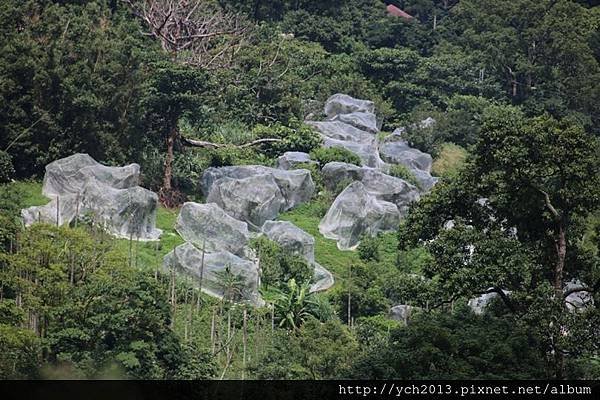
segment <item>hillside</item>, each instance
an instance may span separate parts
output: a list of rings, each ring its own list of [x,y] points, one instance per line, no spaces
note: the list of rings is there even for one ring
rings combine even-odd
[[[322,2],[302,1],[6,0],[0,4],[0,243],[0,379],[9,379],[465,379],[600,379],[600,113],[600,6],[589,0],[433,0]]]

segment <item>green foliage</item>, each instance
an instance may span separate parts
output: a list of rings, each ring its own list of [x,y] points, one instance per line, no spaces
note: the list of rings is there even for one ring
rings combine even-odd
[[[0,354],[0,379],[34,379],[38,377],[38,368],[40,364],[41,356],[41,343],[38,337],[30,330],[18,327],[6,320],[2,320],[0,324],[0,344],[2,351]],[[0,302],[0,306],[2,306],[4,302]]]
[[[380,261],[380,255],[379,242],[377,238],[373,237],[367,235],[367,236],[362,237],[359,245],[357,249],[359,257],[362,261]]]
[[[330,147],[328,148],[322,147],[314,149],[310,152],[310,156],[312,160],[317,161],[321,167],[330,162],[342,162],[352,164],[359,166],[361,165],[361,161],[359,157],[354,153],[347,149],[340,147]]]
[[[351,318],[357,318],[365,316],[371,316],[386,312],[390,305],[378,283],[378,271],[373,265],[369,265],[362,263],[354,263],[349,266],[350,271],[346,271],[344,283],[331,293],[331,301],[342,321],[348,321],[348,295],[350,292],[351,302],[350,306]]]
[[[228,264],[224,270],[215,272],[217,286],[223,294],[223,300],[230,302],[238,302],[242,300],[244,296],[246,287],[245,280],[243,275],[232,272],[230,267]]]
[[[438,313],[418,314],[408,325],[392,329],[388,338],[384,343],[379,342],[355,360],[350,377],[364,379],[388,379],[393,377],[397,379],[447,379],[451,377],[463,379],[544,379],[548,377],[544,358],[536,350],[538,339],[508,316],[475,316],[467,308],[462,308],[453,313]]]
[[[189,368],[186,362],[194,362],[193,358],[186,358],[177,337],[170,328],[171,308],[166,302],[166,285],[149,274],[128,268],[123,257],[113,249],[113,242],[97,234],[92,235],[83,229],[60,228],[41,224],[32,227],[21,234],[18,251],[0,256],[2,268],[2,288],[4,296],[0,309],[14,316],[6,319],[15,323],[19,313],[33,315],[27,324],[27,328],[17,332],[12,324],[1,332],[11,353],[5,353],[18,369],[3,368],[1,373],[19,374],[21,365],[26,365],[30,374],[34,374],[43,361],[49,366],[39,373],[48,376],[77,376],[92,377],[111,372],[131,378],[166,378],[176,376],[181,368]],[[45,351],[42,360],[35,346],[42,332]],[[17,312],[10,311],[10,304],[15,304],[14,298],[19,300]],[[19,343],[10,338],[15,336],[21,338]]]
[[[0,107],[3,111],[0,117],[0,149],[5,149],[12,157],[17,177],[28,177],[41,172],[47,163],[75,152],[86,152],[96,159],[112,163],[123,163],[138,155],[145,142],[144,131],[137,127],[140,116],[133,106],[148,72],[144,66],[148,60],[156,57],[157,47],[139,35],[139,26],[122,12],[112,13],[106,2],[95,1],[64,4],[57,2],[20,1],[10,0],[2,3],[0,11],[2,42],[0,65]]]
[[[313,268],[300,256],[291,253],[282,248],[281,246],[263,236],[252,240],[250,245],[256,252],[260,260],[261,272],[261,284],[267,287],[281,287],[285,286],[287,282],[293,279],[298,282],[310,281],[312,277]]]
[[[271,304],[274,309],[275,320],[280,328],[296,330],[306,321],[311,317],[323,320],[331,314],[327,311],[326,315],[319,315],[324,309],[321,304],[315,301],[316,294],[309,292],[310,282],[306,281],[299,286],[293,278],[287,282],[287,286],[282,289],[271,287],[261,290],[263,298],[266,302]]]
[[[15,171],[12,164],[12,158],[9,153],[4,151],[0,150],[0,184],[6,183],[10,181],[14,175]]]
[[[401,164],[394,164],[389,167],[388,174],[395,177],[400,178],[418,187],[420,186],[414,174],[405,166]]]
[[[273,156],[277,156],[289,151],[309,152],[314,149],[319,147],[322,142],[320,135],[311,127],[305,124],[297,123],[294,122],[292,127],[285,126],[278,123],[269,126],[261,125],[255,126],[252,132],[257,139],[272,138],[282,140],[278,142],[267,143],[264,147],[268,155]]]
[[[358,350],[358,344],[349,330],[336,319],[332,319],[323,323],[313,318],[309,318],[294,334],[277,331],[269,348],[262,357],[251,364],[250,370],[257,379],[332,379],[345,377],[354,357]]]

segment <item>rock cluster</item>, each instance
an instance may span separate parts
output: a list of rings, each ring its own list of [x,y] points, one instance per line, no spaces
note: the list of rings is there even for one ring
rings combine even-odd
[[[341,147],[349,150],[359,156],[363,165],[378,168],[384,165],[379,155],[376,135],[379,131],[373,102],[365,100],[356,99],[344,94],[335,94],[326,101],[324,111],[328,118],[326,121],[307,121],[308,124],[321,133],[324,147]]]
[[[351,249],[357,246],[362,235],[375,235],[380,232],[396,229],[398,220],[406,214],[411,203],[418,201],[422,193],[429,190],[438,181],[430,174],[432,162],[431,156],[411,147],[401,137],[403,129],[398,129],[380,143],[377,135],[379,131],[373,102],[354,98],[343,94],[335,94],[325,102],[324,113],[328,118],[324,121],[306,121],[321,134],[325,147],[342,147],[360,156],[362,167],[339,162],[333,162],[321,167],[325,186],[331,191],[340,191],[340,185],[348,186],[338,196],[319,226],[322,235],[337,240],[339,249]],[[418,188],[402,179],[388,175],[392,163],[406,166],[415,177],[418,183]],[[423,126],[430,126],[436,123],[432,118],[421,122]]]
[[[200,186],[207,199],[207,202],[214,202],[234,218],[247,222],[253,229],[258,230],[265,221],[275,219],[279,214],[307,201],[312,197],[315,187],[309,170],[301,169],[285,170],[256,165],[248,166],[234,166],[208,169],[203,173]]]
[[[24,224],[28,226],[36,222],[44,222],[61,225],[70,223],[77,218],[86,215],[95,223],[104,227],[106,231],[117,237],[144,240],[157,240],[162,232],[155,228],[156,211],[158,200],[157,194],[138,186],[140,165],[134,164],[122,167],[110,167],[102,165],[86,154],[76,154],[47,164],[42,193],[52,201],[43,206],[30,207],[21,211]]]
[[[291,223],[282,221],[265,221],[258,232],[251,233],[248,223],[227,213],[216,203],[203,204],[188,202],[182,206],[176,222],[176,230],[186,242],[176,248],[165,256],[162,266],[167,270],[172,269],[192,278],[196,286],[201,288],[207,294],[218,297],[226,296],[234,301],[246,302],[257,306],[263,304],[258,288],[260,288],[259,265],[253,251],[247,245],[252,236],[263,234],[289,251],[302,257],[314,267],[314,277],[311,291],[325,290],[333,285],[333,276],[314,261],[314,238]],[[235,292],[236,297],[231,297],[232,293],[226,293],[223,283],[227,274],[231,274],[230,279],[239,283],[239,289]],[[220,180],[232,181],[236,179],[225,177],[214,181],[217,188]],[[253,176],[242,179],[243,180],[264,176]]]
[[[396,129],[393,133],[385,138],[379,147],[379,151],[382,158],[386,163],[403,165],[411,171],[419,183],[419,185],[423,191],[429,191],[435,184],[438,180],[431,175],[432,159],[430,155],[412,147],[402,138],[403,129]],[[435,123],[435,120],[431,119],[433,122],[428,123]],[[420,124],[425,124],[425,120]]]

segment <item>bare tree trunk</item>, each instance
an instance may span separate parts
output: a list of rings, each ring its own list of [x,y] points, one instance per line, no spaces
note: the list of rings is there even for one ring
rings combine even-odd
[[[164,169],[163,182],[162,189],[167,193],[172,190],[172,167],[174,156],[174,144],[179,132],[179,130],[176,121],[167,138],[166,145],[167,143],[167,152],[164,164]]]
[[[246,364],[246,360],[247,338],[247,312],[246,308],[244,308],[243,313],[243,355],[242,376],[242,380],[246,379],[245,378]]]
[[[211,323],[211,354],[215,355],[216,341],[215,334],[216,314],[216,309],[213,309],[213,311]]]
[[[351,317],[351,290],[352,286],[351,279],[352,278],[351,271],[351,265],[349,265],[348,286],[347,310],[347,318],[348,326],[350,329],[352,320]]]
[[[554,286],[555,291],[558,298],[562,298],[563,290],[563,270],[564,270],[567,246],[566,231],[566,224],[563,217],[558,224],[556,244],[557,258],[555,267]]]

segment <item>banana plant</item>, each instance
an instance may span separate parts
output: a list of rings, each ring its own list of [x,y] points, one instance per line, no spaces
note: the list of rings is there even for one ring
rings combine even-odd
[[[282,290],[278,288],[271,287],[260,291],[264,300],[269,303],[274,307],[274,314],[280,328],[296,330],[310,317],[319,317],[319,304],[316,300],[314,294],[309,292],[310,284],[308,281],[298,285],[293,278],[288,281],[286,289]]]

